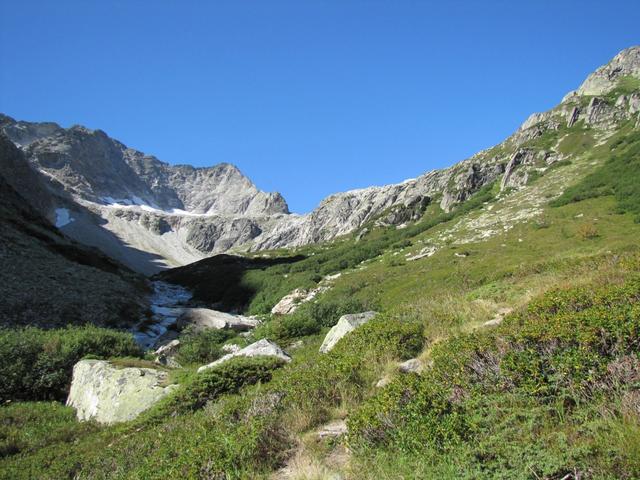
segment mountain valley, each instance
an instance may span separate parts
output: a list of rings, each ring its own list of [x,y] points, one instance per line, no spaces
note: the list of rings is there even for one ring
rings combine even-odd
[[[20,121],[0,114],[0,263],[2,270],[0,321],[0,479],[117,479],[121,478],[284,479],[529,478],[556,480],[640,478],[640,46],[619,53],[549,111],[533,114],[507,140],[445,169],[432,171],[401,183],[349,191],[328,196],[310,214],[293,214],[281,194],[261,191],[231,163],[204,168],[169,164],[126,146],[99,130]]]

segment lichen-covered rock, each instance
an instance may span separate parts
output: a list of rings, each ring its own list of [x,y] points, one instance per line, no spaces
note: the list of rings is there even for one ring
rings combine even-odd
[[[230,353],[211,363],[198,368],[198,372],[201,372],[219,365],[237,356],[254,357],[266,356],[275,357],[285,362],[291,362],[291,357],[284,352],[277,344],[266,339],[262,339],[244,348],[232,353]]]
[[[239,315],[235,315],[210,309],[200,308],[187,308],[178,319],[177,324],[178,328],[192,327],[194,330],[199,331],[210,328],[217,329],[229,329],[242,332],[250,330],[256,327],[260,322],[258,319]]]
[[[320,348],[320,353],[326,353],[333,349],[337,342],[350,332],[360,326],[366,323],[372,319],[377,315],[377,312],[369,311],[361,313],[343,315],[336,324],[327,334]]]
[[[110,424],[132,420],[171,392],[175,385],[164,386],[167,379],[167,372],[148,368],[116,368],[106,361],[100,360],[82,360],[74,366],[72,384],[66,404],[76,409],[77,418],[82,421],[93,420],[105,424]]]

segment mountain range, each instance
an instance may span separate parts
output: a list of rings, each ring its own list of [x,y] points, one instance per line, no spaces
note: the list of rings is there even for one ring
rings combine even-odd
[[[428,204],[436,201],[445,213],[484,186],[500,177],[502,189],[523,187],[532,174],[537,174],[567,157],[553,145],[535,141],[583,120],[602,139],[612,132],[620,121],[636,116],[640,110],[640,96],[632,89],[627,93],[621,92],[612,105],[603,99],[619,87],[619,80],[638,78],[640,70],[640,49],[633,47],[621,52],[613,60],[590,75],[579,88],[565,96],[559,105],[546,112],[531,115],[516,132],[499,145],[481,152],[447,169],[432,171],[401,183],[337,193],[326,198],[309,215],[290,214],[286,201],[280,194],[261,191],[233,165],[223,163],[204,168],[167,164],[150,155],[130,148],[101,131],[78,126],[63,128],[54,123],[36,123],[17,121],[6,115],[0,115],[0,131],[22,151],[35,173],[50,193],[52,200],[49,204],[36,199],[35,206],[63,232],[78,241],[98,248],[137,271],[148,274],[170,266],[181,266],[217,253],[249,251],[294,247],[331,240],[359,229],[375,218],[379,225],[403,226],[420,217]],[[21,193],[34,197],[26,183]]]
[[[548,111],[533,114],[506,140],[454,165],[400,183],[335,193],[306,215],[292,214],[281,194],[262,192],[233,165],[223,163],[205,168],[169,164],[127,147],[98,129],[0,119],[0,479],[251,479],[294,480],[303,478],[361,480],[425,478],[462,479],[530,478],[563,480],[640,479],[640,46],[622,51]]]

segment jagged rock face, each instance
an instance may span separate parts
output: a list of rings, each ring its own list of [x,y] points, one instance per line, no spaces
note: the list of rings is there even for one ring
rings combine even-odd
[[[617,55],[607,64],[599,68],[586,79],[576,92],[578,95],[589,96],[594,96],[607,94],[617,86],[619,79],[628,76],[640,78],[640,47],[635,46],[624,50]]]
[[[112,203],[147,206],[162,210],[181,209],[193,214],[266,215],[288,212],[288,207],[280,194],[261,192],[233,165],[223,163],[209,168],[196,168],[186,165],[171,166],[141,152],[129,148],[108,136],[100,130],[91,130],[77,125],[65,130],[54,124],[16,122],[4,115],[0,120],[0,126],[5,134],[15,143],[23,147],[28,157],[39,169],[55,179],[68,191],[86,200],[100,204]]]
[[[499,180],[502,188],[524,188],[532,170],[541,171],[562,157],[555,145],[540,146],[535,143],[547,134],[582,125],[590,127],[598,140],[612,133],[624,121],[631,120],[640,127],[640,91],[630,91],[640,78],[640,47],[632,47],[618,54],[613,60],[590,75],[578,90],[566,96],[560,105],[546,112],[532,114],[518,130],[501,144],[480,152],[448,169],[433,171],[401,183],[354,190],[329,196],[307,215],[290,214],[286,203],[280,194],[261,192],[231,164],[221,164],[206,168],[195,168],[187,165],[171,166],[153,157],[125,146],[101,132],[78,127],[64,129],[55,124],[17,122],[9,117],[0,116],[0,129],[27,154],[32,165],[45,174],[45,178],[58,197],[66,199],[69,217],[73,219],[62,230],[76,239],[97,247],[139,271],[152,274],[164,265],[177,266],[192,262],[213,254],[234,250],[257,250],[292,247],[331,240],[359,229],[367,222],[375,220],[377,225],[398,226],[420,218],[428,202],[437,202],[446,213],[485,185]],[[612,100],[610,95],[624,81],[623,94]]]
[[[189,245],[202,252],[211,252],[216,251],[223,252],[228,250],[235,245],[246,243],[259,236],[262,232],[258,221],[253,219],[244,217],[227,220],[221,218],[216,223],[215,218],[210,217],[205,219],[192,220],[186,240]]]
[[[27,200],[30,205],[45,216],[51,219],[54,205],[54,201],[51,194],[46,187],[45,183],[38,173],[28,163],[23,156],[21,151],[5,136],[0,133],[0,173],[9,184]]]
[[[115,368],[109,362],[100,360],[82,360],[74,366],[72,384],[66,404],[74,408],[79,421],[93,420],[105,424],[112,424],[132,420],[170,393],[177,385],[165,386],[168,375],[165,371],[146,368]]]

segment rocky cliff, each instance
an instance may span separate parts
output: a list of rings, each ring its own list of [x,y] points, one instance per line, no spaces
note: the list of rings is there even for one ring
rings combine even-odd
[[[66,129],[52,123],[21,122],[0,115],[0,129],[20,148],[56,195],[57,207],[69,212],[57,223],[61,229],[78,240],[95,246],[141,272],[152,273],[165,266],[183,265],[210,255],[231,250],[258,250],[296,246],[326,241],[357,230],[374,219],[378,225],[399,226],[420,218],[429,204],[435,203],[446,213],[484,186],[497,181],[502,190],[523,187],[531,176],[539,174],[571,154],[559,146],[568,128],[588,129],[596,141],[601,141],[627,121],[640,127],[640,47],[633,47],[623,51],[588,77],[580,87],[566,96],[558,106],[547,112],[533,114],[504,142],[446,169],[429,172],[401,183],[349,191],[328,197],[311,213],[304,215],[290,214],[286,203],[280,194],[262,192],[233,165],[223,163],[207,168],[196,168],[186,165],[171,166],[143,153],[129,148],[100,131],[77,126]]]

